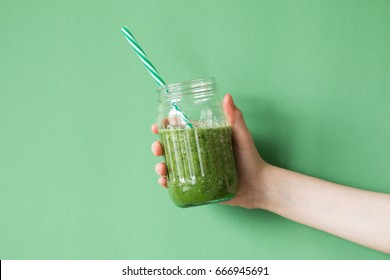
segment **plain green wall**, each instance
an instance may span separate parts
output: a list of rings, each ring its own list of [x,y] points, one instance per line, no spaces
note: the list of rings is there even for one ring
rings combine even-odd
[[[273,164],[336,182],[374,191],[390,192],[390,1],[332,1],[243,1],[190,0],[144,1],[22,1],[0,0],[0,259],[390,259],[389,255],[374,251],[261,210],[248,210],[219,205],[213,205],[189,209],[176,208],[170,201],[167,192],[157,184],[154,165],[158,160],[150,153],[150,144],[157,138],[149,132],[156,115],[156,86],[120,32],[121,26],[128,25],[166,81],[173,82],[208,76],[216,77],[222,93],[231,92],[243,112],[258,147],[265,159]]]

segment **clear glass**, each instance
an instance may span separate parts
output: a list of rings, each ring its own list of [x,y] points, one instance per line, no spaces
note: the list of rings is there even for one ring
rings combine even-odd
[[[221,99],[217,92],[216,84],[214,78],[206,78],[163,86],[158,88],[159,97],[158,102],[159,103],[157,121],[161,141],[164,151],[164,158],[168,171],[168,191],[173,202],[180,207],[190,207],[230,200],[234,197],[237,189],[237,176],[232,147],[231,130],[222,109]],[[180,111],[173,109],[177,105]]]

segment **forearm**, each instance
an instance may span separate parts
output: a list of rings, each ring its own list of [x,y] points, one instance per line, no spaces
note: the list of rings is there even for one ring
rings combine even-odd
[[[390,195],[362,190],[344,186],[283,169],[271,165],[267,165],[261,175],[262,185],[264,198],[260,207],[273,212],[289,219],[338,236],[368,247],[385,252],[390,254]]]

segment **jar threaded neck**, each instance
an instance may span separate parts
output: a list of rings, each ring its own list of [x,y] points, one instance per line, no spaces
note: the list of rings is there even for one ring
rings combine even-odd
[[[197,79],[184,82],[178,83],[169,84],[158,87],[157,91],[159,94],[159,101],[165,101],[170,99],[193,94],[202,95],[215,92],[217,88],[217,85],[214,78],[210,77],[210,78]]]

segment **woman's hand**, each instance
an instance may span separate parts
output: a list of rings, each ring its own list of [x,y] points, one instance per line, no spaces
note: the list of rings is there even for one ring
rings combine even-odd
[[[372,192],[345,186],[308,176],[267,164],[260,156],[256,149],[241,112],[234,103],[231,94],[226,94],[223,100],[223,108],[232,129],[233,147],[239,180],[238,189],[235,198],[223,203],[229,205],[250,208],[262,208],[289,219],[338,236],[359,244],[390,254],[390,194]],[[159,182],[162,186],[167,186],[167,169],[164,163],[157,163],[156,172],[160,175]],[[164,151],[159,141],[155,141],[152,145],[152,151],[157,156],[162,156]],[[158,133],[157,125],[152,125],[152,133]]]
[[[263,206],[261,204],[262,200],[261,180],[260,176],[263,170],[268,165],[260,156],[255,146],[242,114],[240,110],[235,105],[231,95],[227,93],[223,100],[223,108],[226,116],[232,129],[232,137],[235,160],[239,178],[238,191],[234,199],[223,203],[225,204],[250,208],[258,208]],[[164,162],[156,163],[155,170],[160,177],[158,183],[167,188],[167,169]],[[162,156],[164,152],[160,141],[155,141],[152,145],[152,153],[157,156]],[[151,129],[154,134],[158,134],[158,128],[156,124],[153,124]]]

